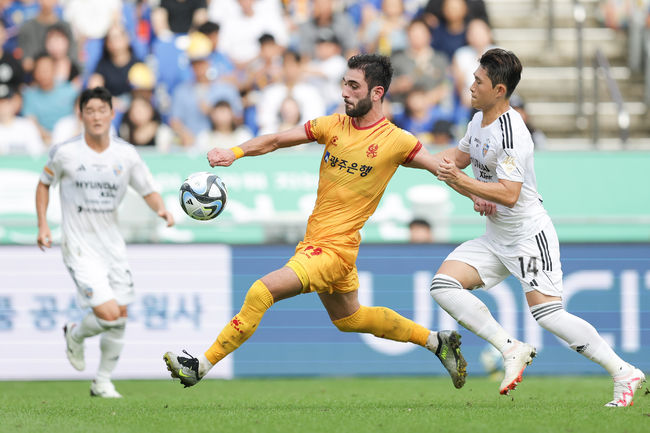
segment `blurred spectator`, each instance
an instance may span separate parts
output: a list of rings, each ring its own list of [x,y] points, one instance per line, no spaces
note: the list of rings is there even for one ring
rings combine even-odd
[[[433,233],[430,223],[423,219],[413,219],[409,224],[409,243],[430,243],[434,242]]]
[[[47,145],[51,144],[51,132],[56,122],[63,117],[73,113],[74,102],[77,95],[77,90],[71,83],[66,81],[56,82],[54,78],[54,60],[49,56],[45,54],[37,56],[34,65],[34,83],[23,91],[23,115],[35,121],[38,126],[43,142]]]
[[[170,127],[163,123],[160,115],[149,99],[141,96],[137,96],[132,99],[129,107],[123,117],[118,131],[120,137],[137,147],[149,147],[162,153],[166,153],[170,150],[172,143],[174,134]]]
[[[445,119],[436,121],[431,132],[431,142],[429,148],[435,151],[442,150],[440,149],[450,147],[456,145],[455,139],[453,131],[455,125],[451,122]]]
[[[599,0],[599,11],[600,19],[606,27],[616,30],[624,29],[628,27],[629,21],[633,10],[632,1],[628,0]],[[645,2],[637,2],[641,4]]]
[[[452,73],[457,94],[462,105],[471,109],[471,95],[469,90],[474,80],[474,73],[479,65],[479,58],[489,49],[494,47],[492,39],[491,30],[487,23],[481,19],[474,19],[467,25],[467,39],[468,45],[459,48],[455,53],[452,59]]]
[[[20,96],[15,93],[14,89],[6,85],[2,84],[0,87],[0,155],[17,154],[25,154],[35,156],[43,153],[45,148],[38,129],[31,120],[17,116],[20,104]]]
[[[253,137],[252,132],[245,126],[239,125],[230,105],[227,101],[221,101],[217,102],[211,110],[209,114],[211,126],[209,130],[203,131],[198,135],[194,149],[199,153],[205,153],[214,147],[225,148],[236,146]]]
[[[335,11],[334,8],[333,0],[313,0],[312,18],[300,26],[298,30],[298,43],[300,55],[310,58],[315,56],[315,46],[321,30],[327,28],[333,32],[342,47],[345,59],[349,57],[358,51],[358,44],[355,25],[350,16],[346,13],[342,11]]]
[[[436,123],[441,120],[449,120],[453,117],[453,113],[446,111],[441,104],[431,105],[428,103],[426,89],[416,86],[408,93],[403,112],[394,116],[393,121],[397,126],[408,131],[417,137],[421,143],[432,143],[431,133]]]
[[[282,102],[279,109],[279,123],[278,130],[281,131],[286,130],[292,128],[301,124],[302,117],[300,107],[297,101],[291,97],[286,97]]]
[[[149,0],[131,0],[124,3],[122,7],[123,22],[128,31],[135,50],[138,57],[144,58],[150,50],[150,46],[153,38],[153,30],[151,22],[151,18],[152,8]]]
[[[283,81],[271,85],[262,90],[257,108],[257,119],[260,130],[260,134],[264,134],[279,131],[280,119],[280,109],[283,101],[288,97],[293,98],[298,104],[302,115],[301,123],[314,118],[324,115],[326,111],[325,103],[318,89],[313,85],[303,81],[300,54],[288,50],[283,56]]]
[[[55,81],[69,81],[74,83],[76,87],[81,87],[80,67],[69,55],[69,49],[71,42],[64,28],[58,23],[49,27],[46,34],[45,43],[45,52],[54,59]]]
[[[442,9],[443,20],[437,27],[433,28],[433,39],[432,43],[435,50],[446,53],[448,60],[451,60],[455,51],[459,48],[467,44],[466,37],[466,32],[468,12],[467,4],[465,0],[443,0]]]
[[[361,31],[361,40],[363,52],[372,53],[376,52],[380,54],[389,56],[394,52],[400,51],[406,49],[407,45],[407,38],[406,29],[408,22],[404,12],[403,0],[383,0],[381,7],[381,14],[375,19],[366,24]]]
[[[186,34],[195,29],[208,20],[207,7],[206,0],[160,0],[160,5],[152,12],[152,22],[155,34],[161,37],[167,37],[169,33],[180,34]]]
[[[547,139],[544,133],[536,128],[531,121],[529,116],[525,108],[525,103],[521,96],[516,93],[513,93],[510,98],[510,106],[518,112],[521,116],[524,122],[530,133],[533,140],[535,150],[542,150],[546,147]]]
[[[3,49],[3,47],[7,34],[4,25],[0,19],[0,86],[6,86],[10,88],[14,91],[18,90],[19,86],[23,83],[24,79],[23,69],[18,60],[9,52]]]
[[[342,55],[341,45],[333,32],[329,29],[321,29],[317,42],[315,51],[316,55],[307,65],[304,72],[305,79],[321,91],[321,95],[326,105],[327,112],[330,112],[341,103],[341,81],[347,68],[347,61]]]
[[[103,79],[104,85],[116,99],[128,94],[131,89],[128,79],[128,73],[131,68],[138,60],[134,55],[126,29],[121,24],[116,24],[109,29],[104,39],[102,55],[96,67],[93,75],[100,75]],[[117,111],[125,112],[128,102],[114,106]]]
[[[36,17],[41,9],[38,0],[1,0],[0,7],[1,14],[0,19],[6,27],[8,38],[5,44],[4,49],[12,53],[17,56],[21,55],[20,51],[14,52],[18,46],[18,34],[19,30],[25,22]],[[57,13],[60,17],[60,8],[57,8]]]
[[[451,97],[451,85],[447,78],[449,64],[444,54],[439,53],[431,47],[431,34],[425,22],[419,19],[415,19],[409,25],[407,30],[409,44],[407,50],[394,54],[391,58],[394,70],[394,79],[389,92],[394,102],[404,103],[407,93],[415,86],[425,89],[427,93],[427,100],[429,105],[435,105],[446,99]]]
[[[22,54],[22,65],[25,71],[29,73],[33,70],[35,57],[45,51],[45,39],[48,28],[56,23],[67,35],[68,39],[71,43],[68,50],[69,57],[73,59],[77,59],[76,45],[70,25],[66,22],[61,20],[56,12],[57,0],[39,0],[40,10],[38,14],[32,19],[27,21],[20,27],[18,35],[18,44]]]
[[[212,46],[208,37],[199,32],[193,32],[190,36],[190,41],[187,51],[187,55],[191,63],[193,73],[193,77],[178,85],[173,93],[170,121],[170,125],[179,137],[183,146],[188,147],[194,145],[194,141],[199,133],[210,129],[210,122],[208,113],[217,101],[224,100],[229,102],[237,118],[241,118],[243,109],[240,95],[238,89],[230,83],[219,81],[216,71],[212,66],[209,59],[212,52]]]
[[[259,54],[260,48],[259,38],[266,33],[272,35],[276,43],[283,47],[287,47],[289,38],[287,24],[278,9],[268,6],[259,0],[238,0],[238,8],[231,9],[230,15],[221,19],[220,42],[220,48],[235,64],[237,68],[243,71],[249,62],[253,61]]]
[[[275,42],[275,38],[271,34],[265,33],[259,38],[260,50],[257,58],[250,62],[246,68],[246,74],[244,79],[240,86],[244,91],[255,90],[260,90],[267,86],[280,80],[282,76],[282,60],[283,48]]]
[[[219,49],[219,39],[220,25],[212,21],[208,21],[198,26],[197,30],[207,36],[210,40],[212,44],[212,53],[210,56],[210,60],[218,75],[224,79],[230,74],[233,74],[235,68],[229,57]]]
[[[105,37],[111,27],[118,23],[122,23],[122,0],[66,0],[66,4],[64,12],[64,17],[72,26],[75,31],[77,36],[83,40],[88,39],[101,39]]]
[[[83,66],[85,74],[90,74],[94,71],[103,51],[103,40],[112,26],[122,22],[122,0],[67,0],[64,15],[65,20],[70,23],[76,37],[76,41],[82,49],[80,53],[80,60]]]
[[[422,16],[427,23],[432,29],[436,27],[444,20],[443,15],[443,4],[444,0],[429,0],[423,10]],[[489,24],[489,19],[487,9],[484,0],[464,0],[467,6],[467,21],[478,18],[483,20]]]

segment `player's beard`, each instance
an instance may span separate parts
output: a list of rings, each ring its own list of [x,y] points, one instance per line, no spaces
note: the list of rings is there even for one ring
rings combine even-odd
[[[348,108],[348,106],[345,107],[345,111],[348,116],[357,118],[366,115],[372,108],[372,103],[370,95],[370,90],[367,95],[364,99],[359,100],[354,107]]]

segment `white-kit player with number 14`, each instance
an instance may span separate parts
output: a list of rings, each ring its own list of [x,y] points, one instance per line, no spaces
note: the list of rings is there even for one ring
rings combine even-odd
[[[497,323],[486,307],[470,290],[477,288],[489,289],[511,275],[520,280],[532,315],[540,325],[568,343],[572,349],[605,368],[614,378],[614,399],[605,406],[631,406],[634,393],[646,379],[643,372],[622,360],[589,323],[565,310],[562,303],[562,274],[558,239],[554,227],[537,191],[533,159],[533,141],[520,115],[509,106],[509,98],[520,80],[522,65],[512,52],[496,48],[488,51],[481,57],[471,89],[472,107],[478,110],[469,124],[467,132],[457,148],[446,150],[436,176],[457,191],[473,199],[476,210],[487,216],[487,229],[483,236],[463,243],[446,258],[431,282],[431,294],[435,301],[462,325],[495,346],[503,354],[505,373],[499,392],[506,395],[521,381],[524,368],[531,363],[537,351],[533,346],[516,340]],[[459,170],[471,164],[475,180]]]
[[[84,342],[86,338],[101,334],[100,344],[101,356],[98,371],[90,389],[91,396],[121,398],[110,379],[123,347],[128,304],[134,300],[134,289],[126,254],[126,247],[117,225],[117,209],[129,186],[142,196],[149,207],[171,226],[174,222],[172,215],[168,212],[159,193],[155,191],[150,172],[133,145],[108,134],[114,114],[111,93],[102,86],[82,91],[79,103],[84,132],[79,136],[53,147],[49,154],[49,159],[40,177],[36,192],[36,204],[38,223],[38,247],[52,247],[51,234],[46,217],[50,187],[59,182],[62,214],[62,258],[77,288],[77,301],[80,308],[92,308],[79,324],[67,323],[64,327],[67,356],[73,367],[80,371],[85,368]]]

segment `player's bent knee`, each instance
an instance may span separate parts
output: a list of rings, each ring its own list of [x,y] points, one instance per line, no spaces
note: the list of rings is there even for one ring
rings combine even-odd
[[[116,329],[125,328],[127,320],[126,317],[120,317],[115,320],[106,320],[99,318],[97,318],[98,323],[105,329]]]
[[[363,332],[361,329],[361,325],[364,320],[364,306],[361,306],[356,312],[349,316],[336,320],[332,320],[332,322],[340,331],[345,332]]]
[[[430,291],[433,297],[436,291],[455,289],[463,289],[461,283],[453,277],[443,274],[436,274],[433,279],[430,287]]]

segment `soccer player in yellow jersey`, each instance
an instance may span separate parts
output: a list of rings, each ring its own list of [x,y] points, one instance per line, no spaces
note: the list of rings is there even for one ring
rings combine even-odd
[[[318,294],[334,325],[343,332],[371,333],[381,338],[418,344],[435,353],[448,371],[456,388],[464,386],[466,374],[466,363],[460,352],[460,335],[454,331],[433,332],[385,307],[369,307],[360,305],[358,298],[358,276],[355,263],[360,242],[360,229],[375,210],[390,179],[400,165],[423,168],[435,174],[442,157],[429,155],[413,135],[396,127],[384,117],[381,104],[391,82],[392,68],[388,57],[376,55],[359,55],[351,58],[341,84],[346,115],[335,114],[314,119],[301,126],[282,132],[259,136],[231,149],[212,149],[207,156],[211,166],[230,166],[238,157],[262,155],[281,148],[317,141],[324,145],[316,203],[308,222],[304,240],[297,245],[294,255],[285,266],[266,275],[253,283],[239,312],[223,329],[211,347],[198,358],[185,353],[188,357],[169,352],[163,356],[172,377],[179,378],[186,387],[194,385],[218,362],[245,342],[256,330],[265,312],[277,301],[313,291]]]

